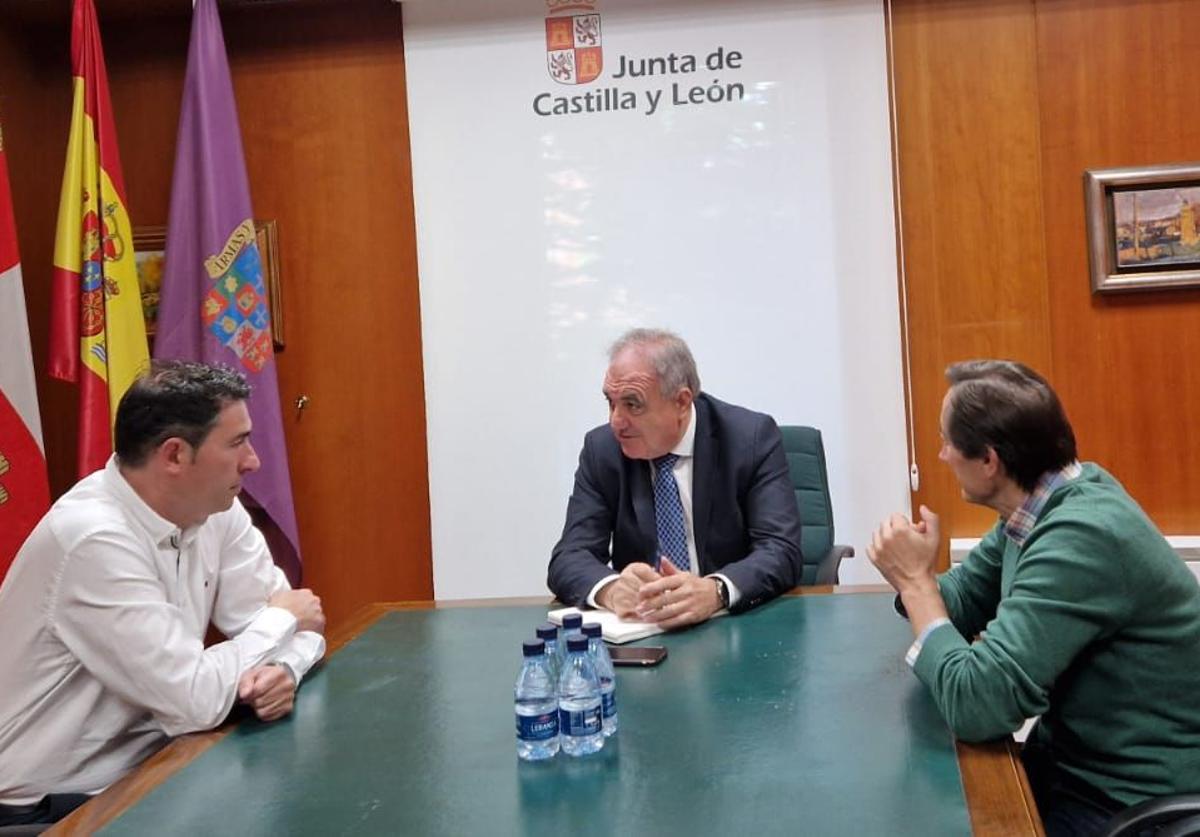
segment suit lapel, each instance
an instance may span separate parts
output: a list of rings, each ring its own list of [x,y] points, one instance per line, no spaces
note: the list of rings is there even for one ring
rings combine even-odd
[[[638,532],[645,547],[646,554],[644,559],[653,567],[657,565],[657,529],[648,463],[644,460],[627,459],[623,457],[627,480],[630,487],[630,496],[634,512]]]
[[[708,404],[702,396],[695,401],[697,427],[695,431],[692,470],[692,494],[694,535],[700,574],[706,573],[707,540],[709,529],[712,493],[712,476],[715,471],[718,453]]]

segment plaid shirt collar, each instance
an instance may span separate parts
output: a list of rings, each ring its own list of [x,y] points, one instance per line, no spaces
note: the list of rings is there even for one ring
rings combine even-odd
[[[1034,490],[1020,507],[1008,517],[1004,525],[1005,536],[1022,547],[1051,495],[1057,488],[1080,476],[1083,470],[1077,459],[1060,470],[1046,473],[1041,476]]]

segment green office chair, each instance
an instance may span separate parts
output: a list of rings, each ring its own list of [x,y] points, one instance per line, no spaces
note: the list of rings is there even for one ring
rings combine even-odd
[[[783,447],[787,457],[791,479],[801,516],[803,572],[800,584],[805,585],[826,585],[838,583],[838,570],[842,559],[854,555],[854,547],[834,544],[834,527],[825,456],[821,433],[815,428],[804,426],[780,426]]]
[[[1200,834],[1200,794],[1181,794],[1172,796],[1148,799],[1119,813],[1110,820],[1100,837],[1134,837],[1146,833],[1153,833],[1161,837],[1184,837]]]

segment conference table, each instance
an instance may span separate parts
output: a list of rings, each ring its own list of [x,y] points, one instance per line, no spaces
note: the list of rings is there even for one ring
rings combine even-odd
[[[385,603],[368,606],[329,639],[331,654],[305,679],[290,718],[267,725],[248,715],[215,731],[179,737],[121,781],[59,823],[49,834],[447,834],[646,834],[1015,835],[1042,832],[1013,743],[956,744],[928,694],[902,659],[912,633],[891,607],[889,593],[841,588],[804,588],[750,612],[638,642],[666,645],[669,656],[659,667],[617,669],[619,732],[594,756],[525,763],[516,758],[512,690],[520,659],[520,645],[546,617],[546,599],[493,600],[465,603]]]

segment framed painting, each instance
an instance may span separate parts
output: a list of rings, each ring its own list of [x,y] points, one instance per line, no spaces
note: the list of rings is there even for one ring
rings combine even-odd
[[[165,264],[166,226],[135,227],[133,237],[137,270],[147,334],[152,343],[156,331],[160,293]],[[278,351],[284,349],[284,313],[277,241],[277,222],[273,220],[255,220],[256,235],[270,315],[274,349]]]
[[[1154,166],[1087,170],[1084,176],[1091,286],[1094,293],[1103,293],[1200,286],[1200,162]]]

